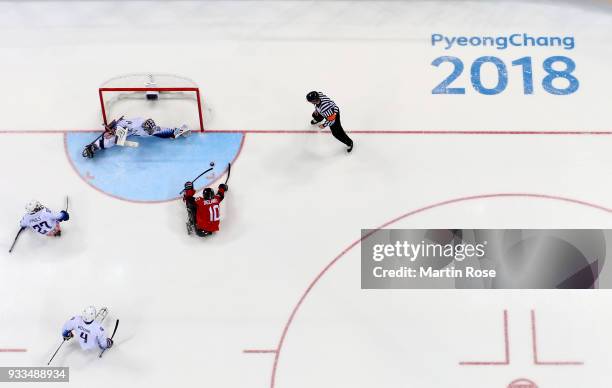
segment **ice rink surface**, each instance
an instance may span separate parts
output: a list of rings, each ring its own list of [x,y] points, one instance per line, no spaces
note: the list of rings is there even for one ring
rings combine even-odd
[[[359,241],[361,228],[612,228],[611,138],[610,131],[612,6],[603,2],[409,2],[357,1],[132,2],[0,2],[0,162],[3,166],[0,280],[0,366],[43,366],[60,342],[61,324],[89,304],[109,306],[106,327],[120,317],[115,347],[102,358],[82,352],[75,343],[66,344],[53,364],[71,367],[71,387],[278,387],[282,388],[347,387],[505,388],[515,379],[528,378],[542,388],[609,387],[612,376],[610,351],[612,319],[610,291],[360,290]],[[205,129],[211,134],[243,135],[239,149],[228,151],[224,142],[215,147],[215,158],[234,160],[220,233],[205,240],[185,235],[183,202],[138,203],[117,198],[86,183],[71,161],[67,139],[101,128],[97,87],[116,74],[149,71],[186,75],[198,83],[204,98]],[[534,58],[535,93],[526,97],[514,80],[500,95],[432,95],[431,91],[451,70],[432,67],[431,60],[442,55],[460,55],[466,63],[482,55],[496,55],[508,63],[527,54]],[[560,48],[465,48],[455,51],[431,46],[431,33],[455,35],[495,35],[515,33],[574,35],[577,45],[570,53]],[[59,211],[67,194],[71,197],[70,219],[60,240],[23,233],[12,255],[7,253],[26,202],[33,197]],[[151,158],[125,158],[133,170],[144,169],[143,185],[189,180],[184,156],[187,143],[178,141],[160,151],[151,145]],[[329,94],[342,108],[342,122],[357,145],[350,157],[328,133],[319,133],[309,125],[311,108],[303,98],[313,88]],[[580,90],[569,96],[550,95],[541,89],[541,60],[551,55],[569,55],[576,61]],[[196,119],[161,107],[150,113],[157,121],[175,125]],[[101,173],[122,167],[108,155],[94,167]],[[195,172],[207,167],[210,150],[193,159]],[[207,146],[206,135],[193,135]],[[467,72],[458,83],[469,84]],[[460,364],[480,360],[484,365]]]

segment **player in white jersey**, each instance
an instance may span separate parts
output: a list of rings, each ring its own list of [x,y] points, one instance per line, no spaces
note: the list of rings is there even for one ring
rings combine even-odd
[[[40,202],[33,200],[26,204],[26,209],[28,213],[24,215],[20,222],[21,229],[29,228],[38,233],[44,235],[57,237],[61,236],[60,222],[69,220],[69,215],[66,211],[54,212],[43,206]]]
[[[191,130],[185,125],[175,128],[169,128],[157,126],[155,122],[150,118],[146,119],[140,118],[133,118],[127,119],[122,117],[105,126],[105,130],[102,136],[86,146],[82,153],[83,157],[89,158],[93,158],[96,153],[104,149],[112,147],[116,145],[137,147],[138,143],[125,140],[129,136],[151,136],[175,139],[182,136],[188,136]]]
[[[113,347],[113,340],[108,337],[101,323],[106,315],[106,308],[102,308],[99,314],[94,306],[88,306],[83,311],[81,315],[73,317],[64,324],[62,331],[63,340],[69,340],[76,335],[80,345],[83,350],[100,349],[105,349]]]

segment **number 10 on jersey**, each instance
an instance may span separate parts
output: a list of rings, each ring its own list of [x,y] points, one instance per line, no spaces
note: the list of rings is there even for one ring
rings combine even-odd
[[[509,83],[508,69],[504,61],[497,57],[491,56],[484,56],[476,59],[471,65],[470,78],[473,88],[479,93],[485,95],[495,95],[504,91]],[[545,91],[554,95],[568,95],[577,91],[579,87],[579,80],[572,74],[576,68],[576,64],[571,58],[563,56],[552,56],[544,60],[542,66],[547,75],[542,80],[542,86]],[[457,57],[449,56],[443,56],[435,59],[430,65],[437,67],[446,62],[453,64],[453,72],[432,90],[432,94],[466,94],[465,87],[451,87],[451,84],[458,80],[464,71],[464,62]],[[534,93],[533,62],[531,57],[522,57],[511,62],[513,67],[519,67],[522,71],[523,93],[529,95]],[[497,81],[495,86],[485,87],[481,80],[481,71],[484,64],[493,65],[497,71]],[[553,81],[559,78],[563,80],[554,82],[558,85],[553,85]],[[564,83],[566,87],[560,87]]]
[[[209,211],[210,219],[211,222],[215,222],[220,220],[219,209],[219,205],[217,204],[213,204],[213,205],[209,207]]]

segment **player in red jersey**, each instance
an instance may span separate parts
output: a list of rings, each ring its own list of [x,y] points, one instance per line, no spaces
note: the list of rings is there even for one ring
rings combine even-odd
[[[188,234],[195,232],[198,236],[203,237],[210,235],[219,230],[220,210],[220,203],[224,200],[224,195],[228,190],[227,184],[220,184],[216,195],[211,187],[203,189],[202,197],[194,197],[195,193],[192,182],[186,182],[184,186],[185,191],[183,198],[187,208],[189,218],[187,224]]]

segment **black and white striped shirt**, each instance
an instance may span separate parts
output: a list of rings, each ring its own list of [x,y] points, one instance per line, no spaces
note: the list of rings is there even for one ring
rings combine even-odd
[[[315,109],[317,113],[318,113],[325,118],[325,122],[321,125],[327,126],[326,127],[331,125],[334,123],[339,110],[338,106],[328,97],[321,92],[317,92],[320,100],[319,104],[315,105]]]

